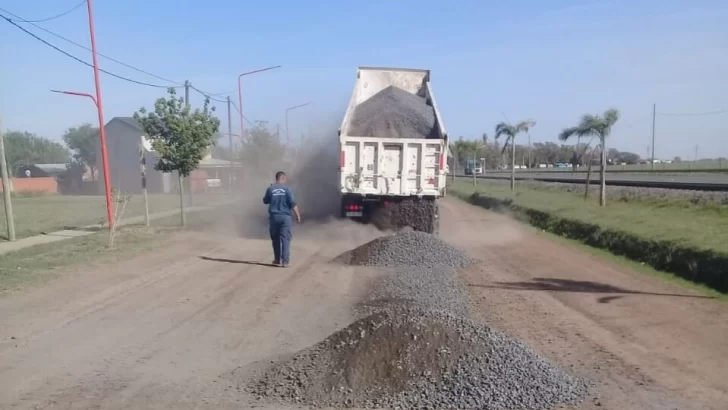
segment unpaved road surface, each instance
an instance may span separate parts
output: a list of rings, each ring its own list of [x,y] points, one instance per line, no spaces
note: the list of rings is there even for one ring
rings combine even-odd
[[[448,241],[483,261],[461,273],[480,318],[522,340],[546,357],[598,383],[593,396],[579,408],[638,409],[728,409],[728,305],[708,299],[675,285],[634,272],[553,240],[507,218],[459,201],[444,201],[442,234]]]
[[[332,258],[381,234],[366,226],[336,221],[300,225],[294,233],[293,264],[289,269],[269,268],[270,246],[260,225],[214,233],[180,235],[164,248],[116,265],[75,272],[44,287],[0,298],[0,409],[137,409],[248,408],[258,405],[240,391],[240,383],[250,368],[314,344],[352,322],[351,307],[359,301],[378,271],[329,263]],[[598,383],[582,409],[725,409],[728,402],[728,311],[725,304],[699,298],[684,289],[636,274],[550,240],[513,221],[449,198],[442,205],[442,237],[482,261],[462,272],[479,318],[520,338],[546,357]],[[243,232],[243,239],[230,236]]]

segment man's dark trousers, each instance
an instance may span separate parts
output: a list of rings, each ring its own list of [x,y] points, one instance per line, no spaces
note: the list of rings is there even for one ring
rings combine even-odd
[[[269,228],[274,254],[275,263],[288,264],[290,260],[290,244],[292,237],[292,219],[290,215],[273,214],[269,216]]]

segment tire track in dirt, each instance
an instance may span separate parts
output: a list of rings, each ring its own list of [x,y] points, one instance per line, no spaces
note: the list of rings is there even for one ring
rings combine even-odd
[[[443,203],[443,237],[479,258],[481,263],[463,272],[462,277],[468,286],[476,311],[486,321],[522,339],[546,356],[600,383],[594,399],[579,408],[692,409],[722,409],[728,400],[725,366],[728,348],[724,342],[728,336],[728,310],[725,305],[701,298],[686,289],[634,272],[548,238],[517,222],[456,200],[446,199]]]
[[[270,241],[184,233],[163,250],[126,261],[101,274],[97,271],[81,272],[31,293],[0,302],[14,318],[12,326],[19,335],[35,335],[31,338],[18,338],[19,347],[0,354],[0,407],[43,408],[51,405],[57,408],[238,408],[246,399],[242,393],[228,387],[222,378],[267,358],[286,354],[316,342],[351,320],[351,307],[374,272],[361,272],[328,264],[330,257],[361,244],[372,235],[358,225],[334,223],[308,227],[293,244],[294,264],[288,270],[251,264],[270,252]],[[36,295],[51,295],[61,289],[75,296],[89,279],[91,283],[82,299],[73,300],[65,293],[60,295],[61,304]],[[33,312],[24,318],[26,307],[31,305]],[[244,263],[224,263],[225,259]]]

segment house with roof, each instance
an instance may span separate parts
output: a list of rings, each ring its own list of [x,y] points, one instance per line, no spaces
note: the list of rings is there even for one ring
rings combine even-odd
[[[147,189],[149,193],[171,193],[177,190],[178,180],[176,174],[163,173],[154,169],[154,164],[158,161],[155,152],[145,148],[141,138],[146,135],[140,123],[132,117],[114,117],[105,126],[109,166],[110,181],[113,188],[132,193],[140,193],[142,188],[141,183],[141,155],[145,157],[146,165]],[[194,191],[204,191],[210,189],[227,188],[228,181],[237,179],[230,176],[241,168],[241,164],[225,161],[211,158],[211,149],[201,162],[198,170],[194,171],[190,177],[191,186]],[[99,165],[99,184],[103,184],[103,167]],[[102,158],[99,151],[97,158]]]

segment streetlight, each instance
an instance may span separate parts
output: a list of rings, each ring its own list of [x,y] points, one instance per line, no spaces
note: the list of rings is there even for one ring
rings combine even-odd
[[[70,91],[50,90],[51,92],[69,95],[86,97],[92,100],[94,104],[97,108],[99,120],[99,128],[101,144],[102,165],[104,176],[105,191],[107,212],[107,220],[109,225],[109,229],[112,229],[114,224],[113,215],[113,203],[111,194],[106,139],[103,118],[102,106],[99,103],[101,97],[98,76],[96,78],[96,84],[97,96],[95,97],[88,93]],[[91,7],[91,0],[89,0],[89,11]],[[96,59],[94,57],[94,63],[96,63]],[[93,28],[92,30],[92,39],[93,37]],[[96,42],[93,40],[92,44]]]
[[[278,66],[273,66],[248,72],[243,73],[238,76],[238,85],[239,103],[240,125],[241,135],[242,139],[244,135],[244,119],[243,114],[242,93],[242,89],[241,80],[243,76],[245,76],[270,70],[282,67],[281,65],[276,65]]]
[[[288,115],[289,111],[306,106],[311,105],[311,101],[306,103],[286,108],[285,113],[285,119],[286,141],[286,146],[290,146],[289,130],[288,121]]]

